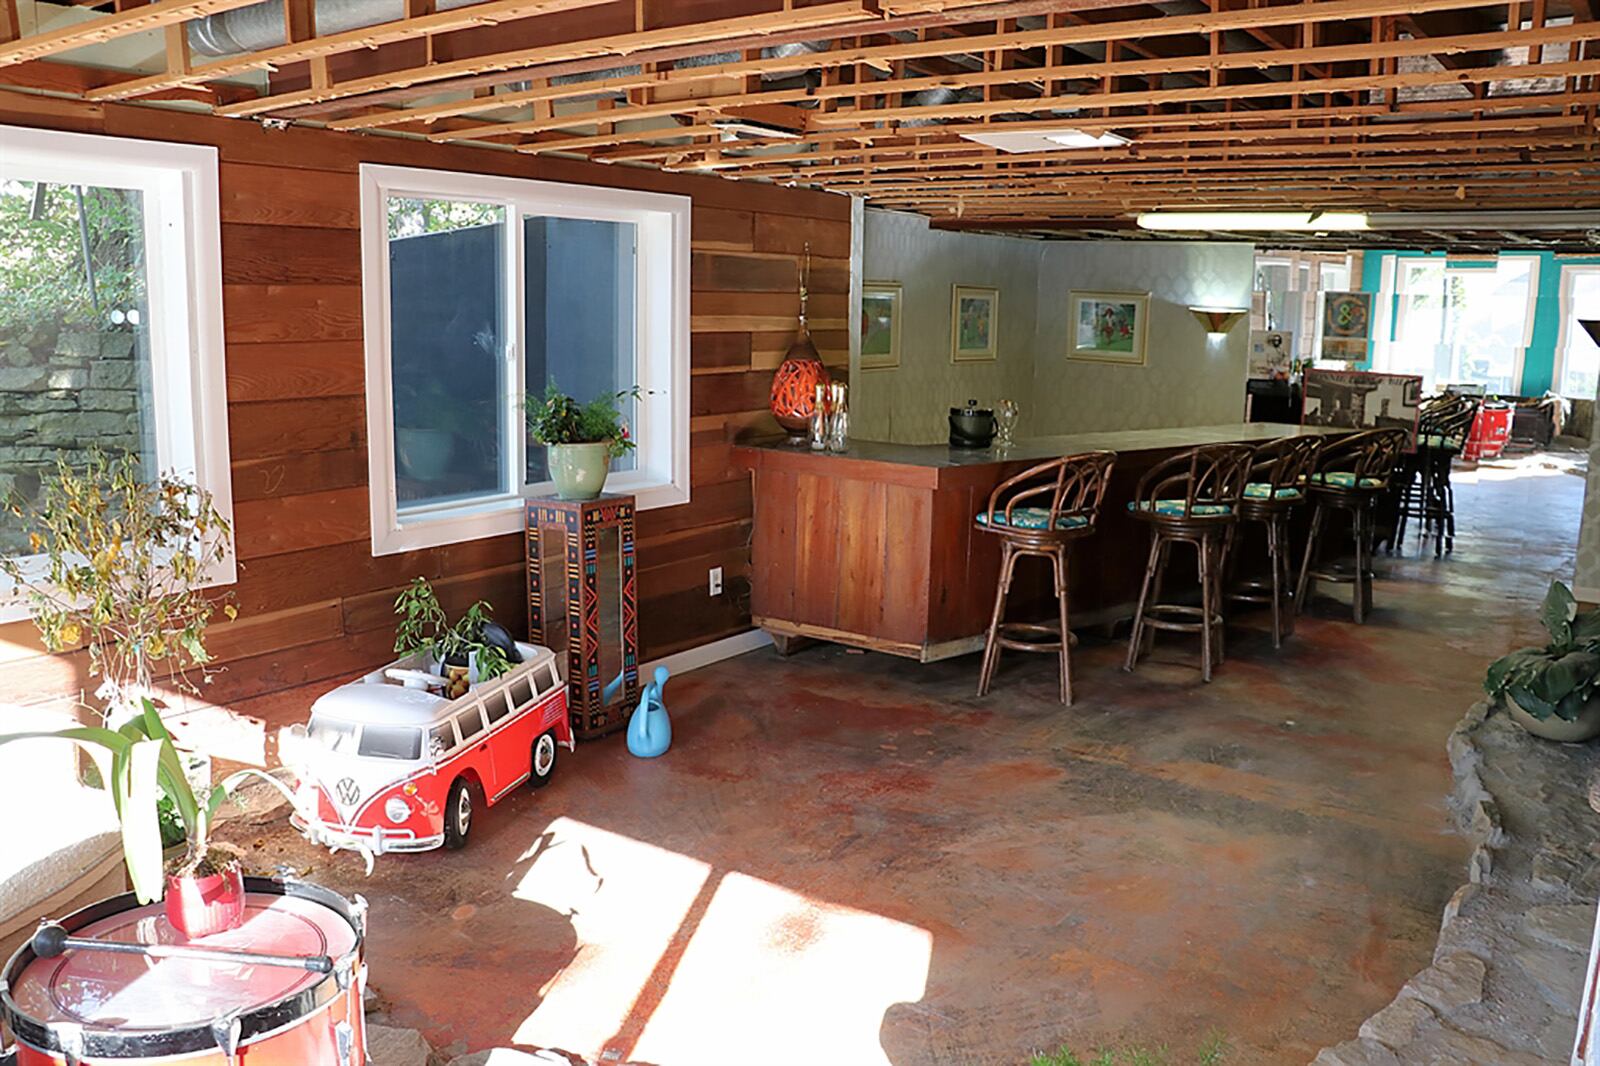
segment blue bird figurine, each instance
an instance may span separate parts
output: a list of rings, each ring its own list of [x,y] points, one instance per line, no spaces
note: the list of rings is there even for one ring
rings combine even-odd
[[[654,681],[645,687],[638,706],[631,719],[627,731],[627,743],[630,752],[637,757],[652,758],[665,754],[671,742],[671,725],[663,700],[664,686],[670,675],[667,667],[659,666],[654,670]]]

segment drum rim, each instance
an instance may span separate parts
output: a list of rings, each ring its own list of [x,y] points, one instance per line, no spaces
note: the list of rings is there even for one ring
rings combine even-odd
[[[189,1054],[218,1049],[218,1042],[210,1024],[130,1033],[83,1026],[81,1054],[89,1058],[132,1059]],[[318,1012],[346,990],[337,987],[337,974],[325,974],[317,982],[297,992],[238,1015],[241,1048]],[[356,938],[351,950],[336,961],[336,969],[348,963],[350,984],[359,981],[359,962],[364,950],[364,925],[359,912],[361,907],[328,888],[308,882],[249,876],[243,879],[246,892],[306,899],[329,908],[350,924]],[[22,1012],[10,994],[11,983],[35,960],[30,940],[16,950],[0,974],[0,1017],[18,1041],[42,1052],[61,1054],[65,1051],[50,1026]],[[69,933],[100,920],[142,906],[131,891],[89,905],[59,920]]]

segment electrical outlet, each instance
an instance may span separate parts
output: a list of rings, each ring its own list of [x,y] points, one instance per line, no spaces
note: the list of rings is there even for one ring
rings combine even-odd
[[[709,595],[713,597],[722,595],[723,589],[723,571],[720,566],[709,569],[708,575]]]

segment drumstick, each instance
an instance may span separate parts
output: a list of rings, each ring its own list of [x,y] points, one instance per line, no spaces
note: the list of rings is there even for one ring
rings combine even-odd
[[[66,950],[93,951],[139,955],[152,958],[172,958],[211,962],[296,968],[323,974],[331,973],[334,968],[333,960],[327,955],[290,956],[160,944],[148,945],[71,937],[59,923],[47,922],[41,924],[32,939],[31,948],[38,958],[54,958]]]

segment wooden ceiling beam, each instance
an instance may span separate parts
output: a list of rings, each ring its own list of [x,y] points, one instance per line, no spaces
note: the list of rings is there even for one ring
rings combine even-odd
[[[18,37],[0,46],[0,67],[49,57],[89,45],[103,43],[133,34],[180,24],[191,19],[247,6],[260,0],[166,0],[159,3],[115,14],[106,15],[55,30]]]

